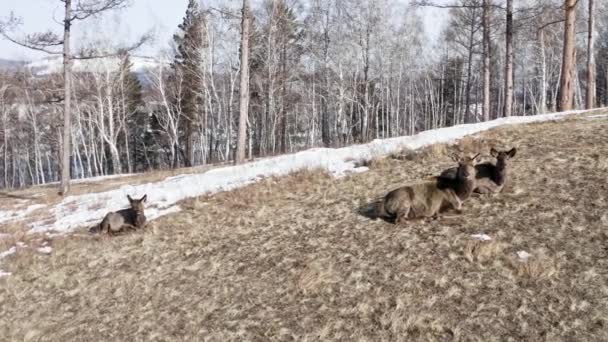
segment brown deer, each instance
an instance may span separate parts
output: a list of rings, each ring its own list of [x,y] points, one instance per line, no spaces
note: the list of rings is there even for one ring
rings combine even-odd
[[[434,217],[444,210],[451,208],[460,213],[462,205],[462,201],[455,191],[455,182],[475,182],[476,171],[474,165],[475,157],[471,158],[464,158],[459,161],[459,165],[456,169],[456,181],[454,182],[450,181],[448,186],[435,180],[405,186],[394,190],[388,193],[381,202],[378,203],[377,212],[377,216],[387,219],[393,220],[398,224],[410,219]]]
[[[499,151],[493,148],[491,148],[490,154],[497,159],[496,164],[490,162],[482,163],[476,165],[476,184],[474,192],[482,194],[498,193],[502,190],[507,180],[507,161],[515,156],[517,151],[515,147],[507,151]],[[443,171],[438,178],[441,182],[448,183],[455,178],[456,168],[450,168]]]
[[[458,167],[454,167],[448,170],[453,170],[451,177],[441,176],[436,177],[437,183],[437,187],[442,190],[448,188],[454,191],[461,201],[467,200],[471,195],[477,185],[476,179],[478,174],[478,170],[475,164],[475,162],[479,156],[479,153],[473,157],[465,157],[460,159],[455,156],[451,158],[458,163]]]
[[[135,230],[144,226],[146,222],[146,218],[144,214],[144,204],[147,199],[147,195],[145,195],[140,199],[132,199],[129,194],[127,197],[130,203],[131,207],[114,212],[111,212],[107,214],[99,225],[94,227],[91,231],[94,232],[107,233],[111,235],[118,233],[126,229]]]

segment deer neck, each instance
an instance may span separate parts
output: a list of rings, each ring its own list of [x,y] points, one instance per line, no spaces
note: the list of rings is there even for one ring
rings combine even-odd
[[[494,176],[494,180],[498,185],[502,185],[505,181],[507,177],[507,168],[506,161],[504,160],[498,160],[496,164],[495,174]]]

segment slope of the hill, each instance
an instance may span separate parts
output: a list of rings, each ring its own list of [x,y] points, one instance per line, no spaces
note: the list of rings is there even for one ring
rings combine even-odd
[[[183,201],[180,213],[167,215],[151,223],[146,230],[114,238],[70,235],[52,240],[53,254],[19,252],[5,257],[3,268],[14,274],[0,279],[0,334],[10,340],[47,341],[135,340],[158,341],[183,340],[240,341],[396,340],[459,340],[608,341],[608,191],[608,117],[598,116],[499,128],[461,141],[460,148],[469,152],[516,146],[519,154],[511,161],[510,182],[501,195],[476,196],[465,203],[463,215],[449,214],[435,221],[417,221],[403,227],[361,216],[358,210],[393,188],[438,172],[452,164],[448,156],[453,148],[440,145],[372,161],[367,172],[336,179],[321,172],[302,172],[283,178],[271,178],[240,189]]]
[[[266,177],[283,176],[298,170],[322,168],[337,177],[354,172],[366,171],[367,167],[360,167],[363,161],[382,156],[404,149],[416,149],[433,144],[450,142],[463,137],[504,125],[556,120],[580,114],[590,115],[584,111],[570,111],[532,116],[508,117],[480,123],[461,125],[425,131],[415,135],[385,139],[378,139],[366,144],[349,146],[337,149],[323,148],[316,148],[296,153],[267,158],[236,166],[210,168],[207,172],[198,167],[199,173],[181,174],[156,181],[142,183],[137,176],[117,178],[116,184],[105,191],[91,191],[49,201],[47,196],[37,194],[33,199],[22,198],[17,205],[11,197],[9,201],[0,201],[0,223],[11,223],[19,229],[26,224],[30,227],[32,232],[46,232],[50,231],[63,233],[98,223],[108,211],[114,211],[124,207],[126,195],[137,196],[147,194],[152,203],[145,214],[152,219],[180,210],[176,203],[184,199],[233,189],[254,183]],[[103,186],[106,182],[96,183],[97,188]],[[4,204],[8,204],[9,208],[4,211]]]

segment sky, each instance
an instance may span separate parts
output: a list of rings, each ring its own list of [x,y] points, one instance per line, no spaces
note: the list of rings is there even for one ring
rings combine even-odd
[[[88,36],[99,35],[110,37],[114,41],[119,40],[126,45],[145,33],[152,31],[156,39],[136,53],[142,55],[155,55],[159,49],[168,47],[168,43],[182,20],[189,0],[130,0],[131,6],[125,9],[105,14],[101,20],[87,20],[84,24],[74,25],[74,41],[86,41]],[[42,32],[52,29],[61,34],[61,27],[57,22],[62,15],[62,7],[63,3],[58,0],[0,0],[0,18],[5,18],[12,12],[18,17],[22,18],[23,25],[19,28],[22,33]],[[0,59],[29,60],[45,57],[44,53],[32,51],[0,38]],[[433,35],[437,35],[442,26],[438,24],[438,16],[442,10],[434,9],[423,10],[425,29]],[[236,0],[223,0],[234,4]]]

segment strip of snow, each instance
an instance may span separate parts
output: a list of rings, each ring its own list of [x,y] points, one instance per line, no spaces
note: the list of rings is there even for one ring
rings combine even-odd
[[[120,174],[108,175],[85,178],[74,179],[70,181],[73,184],[85,183],[94,182],[98,182],[107,180],[111,179],[127,177],[133,176],[138,174],[131,173],[128,173],[124,174]],[[46,183],[43,185],[48,185],[59,184],[59,182],[48,182],[50,183]]]
[[[16,253],[16,247],[14,246],[8,250],[4,252],[0,252],[0,260],[6,257]]]
[[[24,209],[8,210],[0,210],[0,224],[3,223],[22,219],[34,211],[43,208],[47,206],[43,204],[35,204],[31,205]]]
[[[608,117],[608,114],[601,114],[597,115],[593,115],[587,116],[584,118],[590,119],[603,118]]]
[[[36,250],[39,252],[45,254],[50,254],[52,251],[52,247],[48,246],[44,246],[46,247],[41,247]]]
[[[375,140],[369,143],[336,149],[324,148],[315,148],[293,154],[278,156],[241,165],[218,168],[198,174],[189,174],[171,177],[159,182],[136,185],[125,185],[117,189],[99,193],[93,193],[67,197],[52,210],[55,220],[51,225],[44,221],[32,223],[30,232],[56,231],[60,233],[69,232],[80,227],[96,224],[110,211],[116,211],[129,205],[126,196],[140,197],[147,193],[149,203],[152,209],[147,209],[147,217],[151,212],[151,217],[158,217],[173,211],[174,204],[184,199],[223,191],[227,191],[253,183],[266,177],[283,176],[298,170],[323,168],[338,177],[357,170],[355,161],[366,160],[405,149],[416,149],[432,144],[452,142],[465,136],[488,130],[499,126],[555,120],[571,115],[588,112],[584,110],[573,111],[532,116],[514,116],[481,123],[460,125],[421,132],[417,135]],[[362,172],[367,169],[359,168]]]
[[[520,261],[525,261],[533,255],[527,252],[522,250],[523,251],[519,251],[516,253]]]
[[[489,236],[485,234],[472,234],[471,237],[478,240],[483,241],[489,241],[493,239]]]
[[[6,272],[0,269],[0,278],[9,276],[13,273],[9,272]]]

